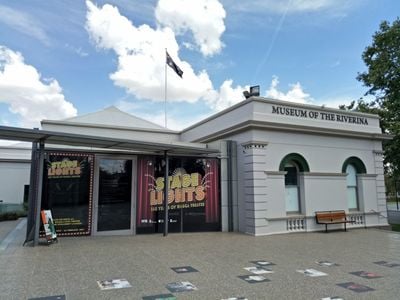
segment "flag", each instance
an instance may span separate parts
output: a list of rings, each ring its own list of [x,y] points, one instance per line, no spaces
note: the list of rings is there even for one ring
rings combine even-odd
[[[176,74],[182,78],[183,72],[176,64],[172,59],[168,53],[167,51],[166,54],[166,64],[173,69],[176,73]]]

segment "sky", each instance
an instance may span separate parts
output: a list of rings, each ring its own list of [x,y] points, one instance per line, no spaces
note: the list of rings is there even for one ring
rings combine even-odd
[[[39,127],[42,119],[59,120],[97,111],[113,105],[126,112],[164,126],[165,99],[167,99],[167,125],[169,129],[180,130],[215,113],[244,100],[243,91],[254,85],[260,85],[261,96],[277,99],[333,107],[359,99],[367,90],[356,78],[358,73],[367,70],[360,56],[371,41],[382,20],[392,22],[400,15],[400,0],[251,0],[246,1],[224,0],[161,0],[157,1],[125,0],[72,1],[68,0],[47,1],[41,0],[0,0],[0,125],[31,128]],[[181,79],[166,63],[165,48],[184,73]]]

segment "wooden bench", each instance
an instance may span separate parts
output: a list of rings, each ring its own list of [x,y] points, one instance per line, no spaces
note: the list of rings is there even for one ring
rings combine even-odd
[[[333,211],[319,211],[315,212],[316,222],[318,224],[324,224],[325,226],[325,232],[327,232],[327,225],[332,224],[344,224],[344,230],[347,231],[346,226],[347,223],[353,223],[353,221],[347,220],[346,214],[344,210],[335,210]]]

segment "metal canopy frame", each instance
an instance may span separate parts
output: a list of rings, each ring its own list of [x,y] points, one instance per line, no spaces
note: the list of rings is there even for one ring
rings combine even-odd
[[[0,126],[0,139],[20,141],[31,142],[37,142],[42,141],[48,144],[75,146],[121,150],[134,150],[148,152],[152,152],[162,154],[166,151],[170,154],[181,154],[200,155],[215,154],[219,153],[219,149],[213,149],[209,148],[205,145],[204,147],[187,143],[178,142],[164,143],[149,141],[122,139],[89,135],[85,135],[34,129],[30,129],[4,126]]]
[[[30,129],[4,126],[0,126],[0,139],[20,141],[28,142],[32,142],[31,181],[30,181],[29,204],[28,223],[25,243],[33,241],[33,246],[37,246],[39,242],[40,218],[44,164],[44,156],[45,144],[84,147],[108,149],[113,150],[134,150],[140,152],[151,152],[155,154],[163,154],[166,162],[165,171],[165,176],[164,203],[164,236],[168,236],[168,178],[169,166],[168,162],[170,154],[181,155],[214,155],[220,152],[218,149],[211,149],[206,146],[202,147],[187,143],[163,143],[139,140],[133,140],[94,136],[41,130],[37,129]]]

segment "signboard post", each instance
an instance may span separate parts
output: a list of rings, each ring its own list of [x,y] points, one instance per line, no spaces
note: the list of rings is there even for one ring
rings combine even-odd
[[[396,178],[394,181],[395,187],[395,194],[396,200],[397,210],[399,210],[399,203],[398,194],[399,194],[397,189],[398,187]]]

